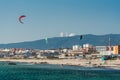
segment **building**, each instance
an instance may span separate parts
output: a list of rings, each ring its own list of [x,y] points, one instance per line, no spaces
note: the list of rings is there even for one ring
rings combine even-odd
[[[87,43],[88,44],[83,44],[83,48],[89,48],[94,47],[92,45]]]
[[[120,45],[117,45],[113,47],[114,54],[120,54]]]
[[[73,45],[72,49],[75,50],[80,50],[81,48],[81,46],[77,45]]]
[[[109,55],[113,54],[113,51],[111,46],[96,46],[96,51],[100,53],[100,55]]]
[[[96,50],[97,52],[106,51],[107,49],[107,47],[105,46],[96,46]]]
[[[95,51],[94,46],[90,44],[83,44],[83,53],[91,54],[92,53]]]

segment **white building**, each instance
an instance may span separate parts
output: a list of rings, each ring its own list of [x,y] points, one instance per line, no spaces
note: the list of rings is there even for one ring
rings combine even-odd
[[[83,48],[91,48],[93,46],[91,45],[87,43],[88,44],[83,44]]]
[[[96,50],[97,52],[106,51],[107,49],[107,47],[105,46],[96,46]]]
[[[109,55],[113,54],[113,50],[109,50],[108,51],[107,46],[96,46],[96,51],[100,53],[100,55]]]
[[[81,46],[77,45],[73,45],[72,49],[75,50],[80,50],[81,48]]]

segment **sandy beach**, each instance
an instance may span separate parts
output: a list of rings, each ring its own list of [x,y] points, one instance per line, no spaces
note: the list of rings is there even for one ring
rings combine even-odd
[[[42,59],[44,60],[40,59],[0,59],[0,62],[6,61],[7,62],[24,62],[38,64],[44,64],[42,63],[48,64],[52,64],[67,65],[81,66],[86,67],[103,67],[115,69],[119,69],[120,71],[120,60],[108,60],[104,61],[97,59],[89,60],[83,59],[79,60],[81,59],[53,59],[55,60],[47,59]]]

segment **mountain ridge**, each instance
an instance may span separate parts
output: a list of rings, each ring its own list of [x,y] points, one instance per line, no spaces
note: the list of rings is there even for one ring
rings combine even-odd
[[[88,34],[84,34],[82,39],[80,41],[80,35],[76,35],[71,37],[58,37],[48,38],[48,43],[46,43],[45,39],[36,40],[32,41],[28,41],[15,43],[1,44],[0,43],[0,48],[27,48],[42,49],[49,49],[64,48],[72,48],[73,45],[79,45],[83,46],[81,45],[88,43],[94,46],[105,46],[109,45],[109,39],[110,41],[110,45],[119,45],[120,43],[120,34],[112,34],[98,35]]]

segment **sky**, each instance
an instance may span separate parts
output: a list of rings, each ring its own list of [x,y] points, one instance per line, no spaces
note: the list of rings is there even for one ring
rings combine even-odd
[[[59,37],[61,32],[63,33],[80,35],[83,34],[92,34],[96,35],[113,34],[120,34],[120,0],[0,0],[0,44],[7,43],[12,43],[28,41],[32,41],[46,38],[46,37],[50,38],[55,37]],[[26,15],[26,16],[22,21],[25,23],[21,24],[18,19],[20,15]]]

